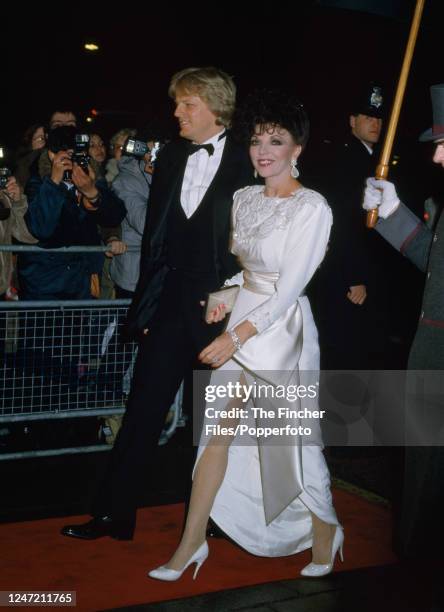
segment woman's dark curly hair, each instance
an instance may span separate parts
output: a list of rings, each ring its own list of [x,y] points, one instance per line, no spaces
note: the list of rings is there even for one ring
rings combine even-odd
[[[260,126],[261,132],[272,131],[277,127],[286,129],[292,136],[296,144],[300,144],[303,149],[308,140],[309,132],[309,120],[303,105],[297,98],[283,91],[277,90],[262,89],[254,92],[249,95],[236,113],[235,120],[235,128],[244,142],[248,143],[251,137],[257,130],[257,126]]]

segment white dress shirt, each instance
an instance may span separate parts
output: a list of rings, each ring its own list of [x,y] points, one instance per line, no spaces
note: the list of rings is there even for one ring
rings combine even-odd
[[[367,150],[370,155],[373,155],[373,150],[367,143],[360,139],[359,139],[363,145]]]
[[[197,209],[203,198],[219,167],[226,140],[226,138],[218,139],[225,128],[222,128],[220,132],[201,144],[212,144],[214,147],[214,153],[210,157],[205,149],[201,149],[189,156],[186,167],[181,192],[181,205],[187,217],[190,218]]]

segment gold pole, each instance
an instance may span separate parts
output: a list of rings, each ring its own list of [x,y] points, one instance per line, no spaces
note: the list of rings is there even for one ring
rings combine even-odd
[[[412,22],[408,41],[405,53],[394,102],[382,152],[380,158],[375,175],[377,179],[387,179],[389,168],[389,163],[403,99],[417,37],[423,11],[425,0],[417,0],[415,11]],[[378,209],[376,208],[367,212],[366,226],[373,229],[376,224],[378,216]]]

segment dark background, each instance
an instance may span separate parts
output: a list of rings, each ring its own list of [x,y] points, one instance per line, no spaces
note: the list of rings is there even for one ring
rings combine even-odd
[[[73,109],[83,121],[95,109],[100,113],[89,127],[107,137],[123,126],[141,126],[152,121],[158,122],[166,133],[172,135],[177,131],[172,116],[173,106],[167,95],[169,79],[174,72],[188,66],[216,65],[234,76],[240,100],[256,86],[277,86],[296,92],[304,102],[311,118],[312,134],[305,159],[316,159],[323,141],[339,142],[348,132],[349,104],[361,83],[372,80],[384,84],[388,108],[398,79],[415,3],[411,0],[302,0],[290,2],[201,2],[197,0],[183,3],[142,3],[128,2],[116,4],[55,3],[49,8],[41,5],[9,5],[3,9],[0,43],[2,84],[2,114],[0,143],[11,150],[18,144],[25,127],[36,121],[46,121],[54,109]],[[431,125],[430,84],[443,82],[442,39],[444,8],[442,0],[427,0],[408,84],[394,152],[401,156],[405,175],[410,177],[424,173],[424,182],[435,183],[436,172],[429,162],[420,166],[423,160],[430,161],[431,147],[417,145],[417,134]],[[97,53],[83,51],[83,45],[89,39],[101,45]]]
[[[126,2],[115,5],[99,5],[54,3],[51,8],[29,5],[4,9],[1,32],[3,137],[10,141],[31,122],[46,119],[54,108],[61,105],[75,110],[85,117],[94,108],[101,111],[96,126],[110,128],[112,123],[121,125],[121,119],[133,118],[136,123],[153,117],[168,118],[172,107],[167,96],[168,81],[174,72],[190,65],[216,65],[234,76],[240,98],[259,84],[276,85],[296,91],[309,109],[315,131],[327,136],[334,135],[347,117],[347,102],[360,82],[371,79],[384,83],[389,97],[397,82],[414,6],[413,0],[347,0],[302,0],[290,2],[215,2],[157,3]],[[407,91],[401,126],[404,136],[413,135],[430,124],[429,85],[444,80],[442,61],[442,36],[444,9],[442,0],[427,0]],[[98,42],[100,50],[94,54],[83,51],[83,45],[88,39]],[[363,7],[392,16],[333,7],[328,5]]]

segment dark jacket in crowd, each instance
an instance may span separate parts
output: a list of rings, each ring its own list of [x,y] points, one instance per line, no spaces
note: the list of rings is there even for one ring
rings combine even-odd
[[[120,224],[126,212],[122,201],[112,193],[103,180],[96,181],[96,186],[100,194],[99,201],[94,205],[98,209],[94,211],[87,210],[78,199],[75,187],[69,189],[65,183],[55,184],[49,176],[51,167],[47,155],[42,155],[39,164],[39,175],[31,176],[26,188],[28,199],[28,209],[25,218],[29,230],[39,241],[38,246],[45,248],[56,248],[66,246],[93,246],[101,244],[98,226],[116,226]],[[90,297],[90,278],[92,273],[100,273],[103,265],[103,255],[82,253],[27,253],[19,257],[19,273],[23,299],[86,299]]]

